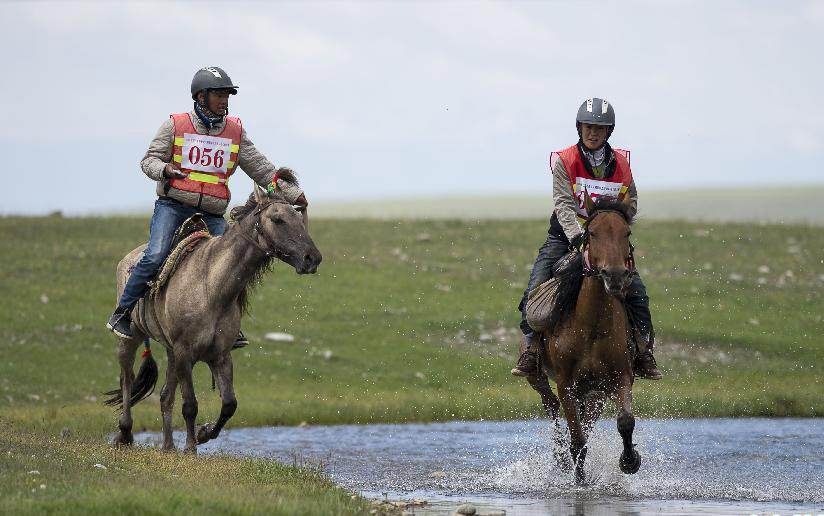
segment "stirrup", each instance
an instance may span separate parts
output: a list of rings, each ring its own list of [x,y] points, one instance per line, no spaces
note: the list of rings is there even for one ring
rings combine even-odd
[[[233,350],[242,348],[248,346],[250,343],[248,339],[244,335],[240,330],[231,349]]]

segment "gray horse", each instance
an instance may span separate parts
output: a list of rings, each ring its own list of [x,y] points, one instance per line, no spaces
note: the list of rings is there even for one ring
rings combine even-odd
[[[269,269],[275,257],[292,266],[298,274],[315,273],[322,257],[308,233],[306,217],[276,192],[267,194],[256,187],[245,206],[233,209],[232,217],[235,221],[222,236],[211,238],[197,246],[183,261],[162,289],[143,298],[133,312],[133,338],[119,338],[118,355],[121,370],[120,389],[109,392],[114,396],[106,402],[111,405],[123,405],[114,444],[127,445],[133,443],[131,406],[150,394],[157,379],[157,366],[150,354],[146,352],[137,378],[133,370],[136,352],[142,341],[151,338],[163,344],[169,357],[165,383],[160,393],[164,440],[163,450],[175,449],[172,437],[172,412],[176,389],[179,382],[183,401],[182,410],[187,432],[185,452],[196,453],[196,446],[216,437],[235,411],[237,404],[233,388],[233,367],[230,353],[239,330],[241,318],[247,306],[247,292]],[[198,361],[207,362],[221,394],[222,408],[216,422],[195,427],[198,406],[193,386],[192,367]],[[117,266],[118,297],[122,292],[130,268],[138,259],[145,245],[133,250]],[[292,174],[281,169],[279,177],[290,182],[296,182]]]

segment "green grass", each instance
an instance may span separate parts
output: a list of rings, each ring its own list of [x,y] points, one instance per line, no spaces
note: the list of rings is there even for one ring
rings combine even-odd
[[[299,276],[280,263],[252,296],[252,310],[242,327],[254,344],[235,354],[235,382],[239,406],[229,426],[317,424],[525,418],[541,416],[537,395],[508,373],[517,353],[517,305],[536,250],[547,234],[545,221],[394,221],[326,219],[312,221],[312,233],[325,258],[316,277]],[[635,412],[645,416],[822,416],[824,336],[824,233],[818,227],[641,221],[634,230],[638,266],[649,289],[659,342],[657,356],[666,376],[662,382],[637,382],[634,399]],[[101,392],[117,386],[116,340],[103,326],[115,302],[114,269],[117,260],[147,237],[147,218],[0,218],[0,410],[5,426],[0,443],[11,450],[25,447],[11,438],[19,434],[31,446],[44,442],[38,454],[69,453],[55,438],[65,428],[96,453],[108,453],[102,444],[115,427],[115,415],[100,403]],[[214,418],[219,410],[219,396],[211,391],[207,367],[195,367],[201,421]],[[47,510],[49,493],[23,491],[23,477],[3,482],[2,495],[18,492],[17,506]],[[136,430],[161,428],[157,394],[134,409]],[[113,493],[125,484],[125,477],[100,486],[90,473],[79,475],[90,493]],[[271,342],[262,338],[269,331],[285,331],[296,336],[295,342]],[[276,466],[217,457],[238,470]],[[133,460],[164,462],[166,457],[143,449]],[[170,486],[163,496],[172,505],[179,491]],[[182,499],[181,506],[194,511],[197,501]],[[165,368],[164,352],[155,344],[161,368]],[[103,498],[91,498],[76,505],[100,503]],[[287,483],[289,472],[272,474]],[[128,487],[138,500],[140,489]]]
[[[517,347],[517,305],[535,251],[546,231],[541,221],[410,221],[316,220],[311,230],[325,257],[318,276],[299,276],[280,263],[253,295],[252,312],[242,325],[254,344],[235,355],[239,410],[230,425],[328,423],[529,417],[539,414],[534,394],[507,373]],[[646,221],[634,229],[638,266],[648,285],[667,381],[637,384],[636,405],[642,413],[679,416],[772,415],[824,415],[824,404],[814,394],[823,375],[817,366],[824,354],[822,304],[824,232],[811,227],[724,225]],[[4,294],[0,300],[0,408],[16,420],[45,428],[58,424],[101,434],[114,428],[112,414],[99,403],[100,392],[117,386],[115,339],[103,326],[114,303],[113,269],[118,259],[147,235],[145,219],[0,218],[0,288]],[[209,390],[208,369],[200,363],[196,382],[204,419],[217,411],[218,395]],[[157,429],[160,425],[156,397],[137,408],[137,428]],[[261,337],[271,330],[295,334],[295,343],[271,342]]]
[[[344,491],[312,469],[292,467],[267,460],[218,456],[201,457],[179,454],[169,454],[145,448],[117,449],[82,438],[53,436],[48,432],[17,432],[6,422],[0,422],[0,497],[3,514],[63,515],[68,514],[99,515],[166,515],[170,514],[235,515],[275,514],[282,515],[339,514],[367,514],[369,503]]]

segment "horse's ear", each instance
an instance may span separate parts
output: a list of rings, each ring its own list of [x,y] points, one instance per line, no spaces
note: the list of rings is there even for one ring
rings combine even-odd
[[[632,201],[632,199],[627,190],[623,195],[622,200],[623,204],[627,205],[627,206],[631,205]]]
[[[595,204],[592,198],[586,190],[584,187],[584,199],[586,212],[590,215],[591,215]]]
[[[261,204],[263,202],[263,198],[262,189],[260,186],[255,183],[254,188],[254,193],[257,204]]]

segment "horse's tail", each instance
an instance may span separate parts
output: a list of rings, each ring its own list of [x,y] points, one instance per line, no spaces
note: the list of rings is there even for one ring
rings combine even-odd
[[[159,376],[157,363],[152,356],[149,341],[147,338],[144,342],[145,349],[142,355],[142,362],[137,375],[132,385],[132,389],[130,405],[133,406],[149,396],[153,392]],[[122,410],[123,401],[121,384],[121,388],[112,390],[103,394],[111,397],[105,400],[104,404],[108,406],[116,406]]]

